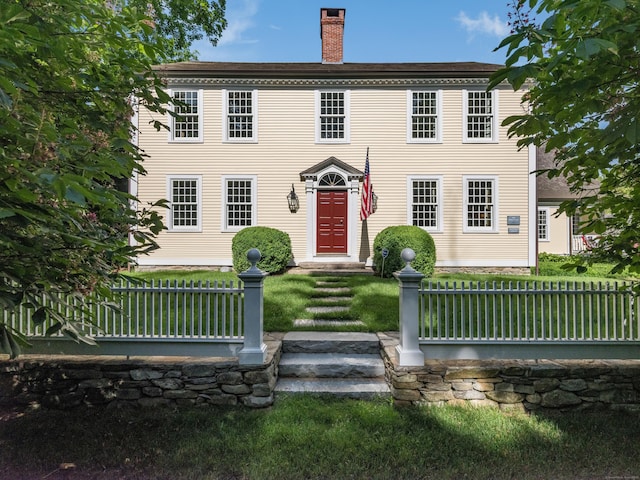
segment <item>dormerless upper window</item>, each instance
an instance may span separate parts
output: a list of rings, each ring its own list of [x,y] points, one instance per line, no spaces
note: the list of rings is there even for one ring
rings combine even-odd
[[[255,141],[257,138],[257,125],[256,116],[257,104],[256,100],[257,92],[250,90],[230,90],[225,92],[225,102],[226,106],[225,115],[225,140],[239,142]]]
[[[441,178],[428,178],[414,177],[408,179],[408,196],[410,212],[410,224],[421,227],[429,231],[441,231],[442,227],[441,184]]]
[[[349,109],[349,92],[345,91],[319,91],[317,95],[317,141],[321,143],[347,143],[349,140],[349,121],[348,117]]]
[[[538,208],[538,239],[544,241],[549,241],[549,207]]]
[[[470,231],[497,231],[497,179],[492,177],[488,178],[465,178],[465,217],[465,230]]]
[[[492,142],[497,140],[496,108],[497,110],[496,100],[497,98],[496,91],[487,92],[482,90],[476,91],[465,91],[465,99],[464,140],[468,142]]]
[[[256,179],[253,175],[248,177],[226,177],[223,179],[224,185],[224,222],[223,229],[235,231],[255,224]]]
[[[202,95],[201,91],[195,90],[175,90],[172,95],[175,101],[173,109],[176,116],[171,118],[171,140],[177,142],[202,141]]]
[[[441,119],[440,115],[441,91],[408,91],[408,143],[425,142],[437,142],[441,141]]]
[[[183,230],[192,231],[200,229],[200,177],[175,176],[168,179],[168,188],[171,201],[170,218],[169,230]]]

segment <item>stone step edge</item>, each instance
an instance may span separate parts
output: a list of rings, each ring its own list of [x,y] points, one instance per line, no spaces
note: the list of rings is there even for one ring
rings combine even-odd
[[[381,350],[379,338],[376,334],[365,332],[330,332],[308,331],[293,331],[286,333],[282,339],[282,349],[283,353],[345,353],[368,354],[379,354]]]
[[[298,394],[323,394],[342,397],[363,398],[386,397],[390,397],[391,394],[389,386],[384,379],[336,379],[314,378],[281,378],[276,384],[275,393]]]
[[[384,378],[385,372],[385,366],[379,354],[354,354],[332,353],[286,353],[281,356],[279,367],[279,378],[349,378],[353,379],[364,378]]]
[[[363,326],[365,325],[362,321],[358,320],[355,321],[351,320],[325,320],[303,319],[297,319],[293,322],[295,327],[316,327],[339,326]]]

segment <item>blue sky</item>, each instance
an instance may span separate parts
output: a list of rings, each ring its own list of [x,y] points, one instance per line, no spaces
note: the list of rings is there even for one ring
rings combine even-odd
[[[200,60],[247,62],[321,62],[320,21],[320,8],[346,8],[344,51],[344,62],[447,62],[470,61],[493,63],[504,63],[505,51],[492,51],[509,32],[507,22],[508,0],[246,0],[227,0],[226,18],[229,24],[216,48],[200,41],[196,46]]]

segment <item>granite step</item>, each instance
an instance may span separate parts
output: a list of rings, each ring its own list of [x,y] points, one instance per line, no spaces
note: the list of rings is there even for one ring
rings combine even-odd
[[[297,319],[293,322],[295,327],[333,327],[356,326],[358,327],[366,325],[362,321],[358,320],[340,320],[336,319],[332,320],[322,319]]]
[[[284,377],[293,377],[306,378],[310,377],[329,378],[367,378],[384,376],[385,368],[382,360],[379,354],[355,354],[333,353],[288,353],[282,355],[279,365],[279,376]]]
[[[391,394],[388,386],[384,379],[380,378],[363,379],[341,378],[280,378],[277,383],[275,388],[276,394],[280,393],[287,394],[303,394],[326,395],[342,398],[362,399],[366,400],[378,398],[390,398]]]
[[[348,332],[319,332],[310,331],[306,332],[289,332],[285,334],[282,343],[282,348],[284,353],[342,353],[379,354],[380,350],[379,340],[377,335],[372,333]]]
[[[282,354],[278,368],[279,376],[275,391],[288,394],[299,393],[308,393],[341,397],[366,399],[390,396],[390,391],[384,377],[385,367],[380,355],[380,346],[378,336],[372,333],[299,331],[286,333],[282,342]]]

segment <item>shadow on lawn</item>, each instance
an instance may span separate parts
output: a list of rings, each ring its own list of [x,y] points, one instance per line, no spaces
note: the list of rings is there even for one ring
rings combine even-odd
[[[550,478],[567,479],[629,475],[640,470],[638,416],[621,413],[562,416],[555,418],[510,414],[492,409],[449,407],[396,409],[387,402],[346,401],[303,396],[279,398],[274,407],[266,410],[215,407],[147,410],[129,409],[82,409],[66,412],[46,411],[34,412],[0,421],[0,469],[0,473],[20,475],[12,478],[41,478],[53,472],[63,463],[73,463],[77,468],[67,477],[52,475],[47,478],[202,479],[234,478],[265,479],[333,478],[518,479]]]

